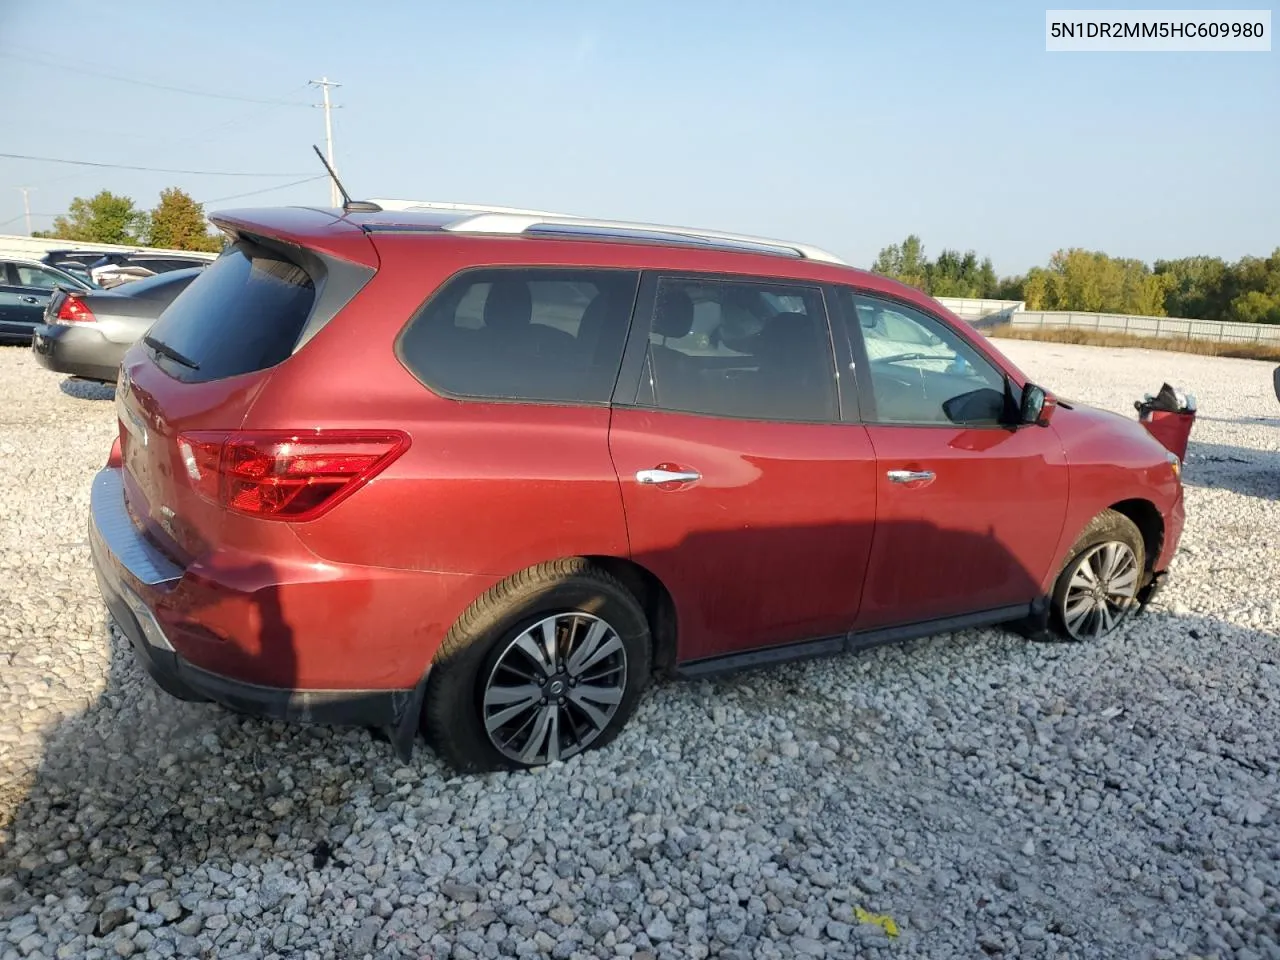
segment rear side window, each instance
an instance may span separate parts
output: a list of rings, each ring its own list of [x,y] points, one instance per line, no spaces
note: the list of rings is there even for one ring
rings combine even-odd
[[[616,380],[639,277],[632,271],[532,268],[466,271],[447,282],[412,319],[401,336],[398,348],[402,362],[422,383],[443,394],[468,398],[577,403],[608,403]]]
[[[313,278],[301,267],[273,251],[241,240],[199,275],[177,300],[164,312],[148,334],[154,360],[170,374],[182,380],[198,382],[226,378],[271,367],[287,358],[295,347],[317,297]],[[168,349],[162,350],[154,345],[156,341]]]

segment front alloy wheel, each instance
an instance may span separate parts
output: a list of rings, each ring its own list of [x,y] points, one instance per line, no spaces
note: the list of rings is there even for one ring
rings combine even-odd
[[[564,760],[584,750],[610,726],[627,690],[627,652],[618,632],[604,619],[578,610],[549,615],[516,635],[500,653],[486,681],[482,697],[484,726],[492,746],[508,759],[528,766]]]
[[[1077,558],[1067,580],[1067,588],[1063,606],[1063,625],[1070,636],[1075,640],[1095,639],[1108,634],[1136,609],[1141,570],[1138,558],[1127,544],[1116,540],[1095,545],[1084,552]]]

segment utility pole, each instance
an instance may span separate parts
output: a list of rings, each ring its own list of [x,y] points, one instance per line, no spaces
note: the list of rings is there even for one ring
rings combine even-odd
[[[331,111],[335,106],[331,104],[329,88],[342,85],[323,77],[318,81],[313,80],[308,82],[321,88],[323,101],[320,105],[324,110],[327,160],[336,173],[333,145]],[[330,177],[330,188],[331,206],[336,207],[341,206],[341,200],[336,183]]]
[[[29,192],[35,188],[23,187],[17,188],[22,192],[25,218],[26,233],[28,237],[32,235],[32,223],[29,199]]]

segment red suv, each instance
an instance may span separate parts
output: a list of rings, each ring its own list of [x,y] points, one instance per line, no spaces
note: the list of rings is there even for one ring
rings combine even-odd
[[[383,727],[406,756],[419,729],[460,770],[543,764],[607,742],[619,731],[654,672],[696,676],[993,623],[1081,640],[1105,634],[1144,604],[1163,577],[1184,525],[1179,463],[1133,420],[1054,399],[926,295],[807,246],[691,230],[508,212],[389,210],[279,209],[225,213],[216,219],[233,242],[125,356],[116,399],[120,436],[93,486],[91,540],[103,595],[142,663],[167,692],[264,716]]]

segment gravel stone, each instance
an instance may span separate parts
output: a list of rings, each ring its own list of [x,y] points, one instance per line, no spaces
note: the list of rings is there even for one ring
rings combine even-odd
[[[367,731],[272,723],[165,696],[143,672],[100,602],[85,531],[90,483],[117,431],[110,389],[67,380],[32,364],[28,348],[0,347],[0,703],[0,959],[180,956],[313,960],[346,957],[752,958],[823,957],[1280,958],[1280,826],[1276,816],[1280,667],[1280,423],[1268,363],[1002,340],[1000,345],[1030,376],[1060,394],[1134,418],[1133,401],[1168,381],[1194,391],[1201,406],[1185,468],[1187,526],[1168,586],[1143,616],[1099,644],[1035,644],[1001,628],[977,629],[710,681],[657,683],[610,747],[536,773],[455,776],[423,745],[407,765]],[[901,935],[892,939],[860,910],[893,916]]]

